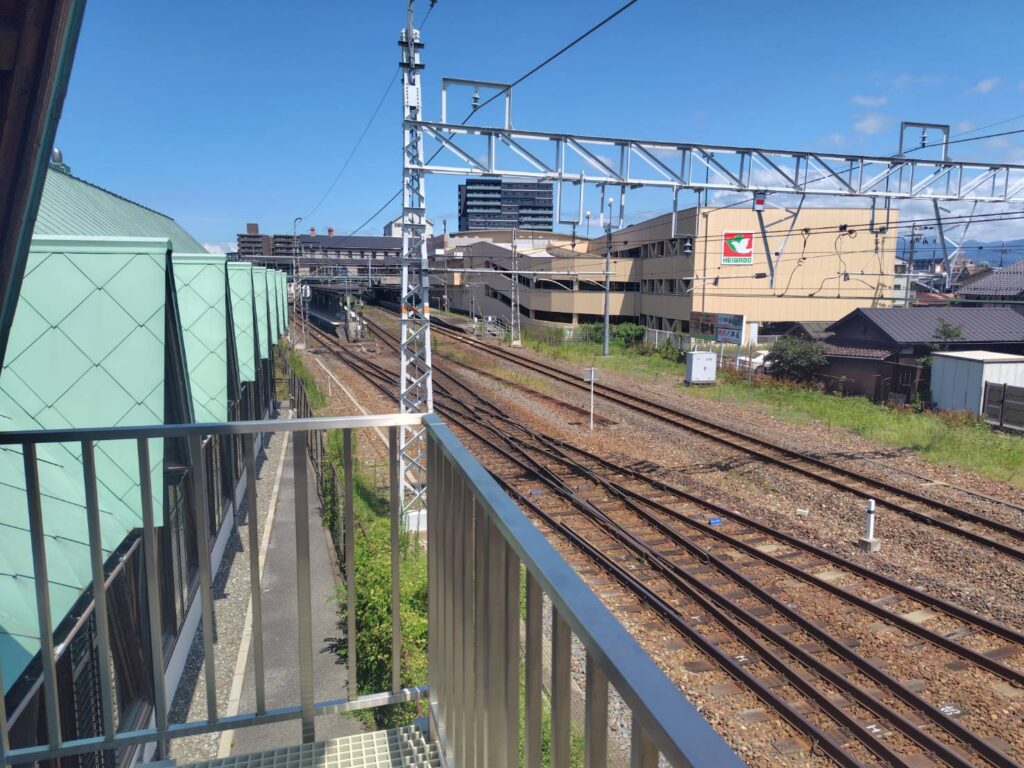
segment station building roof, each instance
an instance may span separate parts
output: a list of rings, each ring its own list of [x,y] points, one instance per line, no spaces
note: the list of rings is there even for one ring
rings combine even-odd
[[[47,172],[33,235],[120,237],[162,237],[169,240],[174,252],[203,253],[207,250],[172,218],[51,166]]]

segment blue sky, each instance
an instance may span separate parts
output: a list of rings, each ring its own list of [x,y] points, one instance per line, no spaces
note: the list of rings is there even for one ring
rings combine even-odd
[[[202,242],[227,249],[247,221],[258,221],[262,231],[290,231],[294,216],[306,216],[329,187],[398,65],[397,35],[404,22],[405,0],[296,0],[288,4],[266,0],[89,0],[57,143],[75,174],[173,216]],[[948,123],[956,134],[1024,113],[1024,73],[1017,49],[999,31],[1024,29],[1024,2],[855,3],[641,0],[624,14],[520,86],[514,94],[514,118],[517,128],[782,148],[890,154],[896,150],[900,119]],[[437,117],[442,75],[510,82],[620,5],[623,0],[439,0],[424,29],[425,96],[427,115]],[[303,225],[349,233],[401,187],[401,98],[395,86],[346,173],[319,209]],[[961,144],[954,148],[958,158],[1024,163],[1023,135]],[[456,179],[428,179],[428,216],[456,228]],[[1024,236],[1020,222],[972,228],[971,238],[999,239]],[[665,209],[663,198],[631,198],[631,219]],[[979,133],[1024,129],[1024,118]],[[380,234],[386,215],[364,228],[364,234]],[[426,12],[427,0],[418,0],[418,19]],[[452,108],[460,120],[469,102]]]

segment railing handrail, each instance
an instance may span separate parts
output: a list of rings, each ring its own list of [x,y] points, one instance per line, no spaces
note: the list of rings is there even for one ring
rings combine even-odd
[[[423,417],[424,424],[448,459],[459,466],[474,495],[520,560],[551,600],[554,607],[593,657],[658,749],[672,765],[714,768],[741,767],[742,763],[706,720],[657,666],[650,657],[520,509],[438,416],[430,414]]]
[[[376,415],[240,421],[220,423],[192,423],[137,426],[62,429],[54,430],[27,430],[0,432],[0,445],[12,445],[111,440],[149,438],[167,438],[197,436],[254,434],[393,426],[416,426],[422,422],[423,414],[393,414]]]

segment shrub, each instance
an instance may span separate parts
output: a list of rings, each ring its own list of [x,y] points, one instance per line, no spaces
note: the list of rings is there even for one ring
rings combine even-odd
[[[633,323],[622,323],[614,327],[611,332],[612,338],[615,342],[626,347],[632,347],[642,345],[646,338],[646,327]]]
[[[800,381],[808,381],[816,371],[828,364],[824,352],[824,346],[819,342],[794,336],[782,336],[772,346],[766,358],[770,371],[775,376]]]
[[[603,342],[603,334],[604,332],[602,323],[585,323],[577,326],[577,334],[581,341],[595,343],[599,343]]]

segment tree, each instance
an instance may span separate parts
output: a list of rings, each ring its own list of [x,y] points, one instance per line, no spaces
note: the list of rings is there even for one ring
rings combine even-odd
[[[958,325],[947,322],[944,318],[940,318],[939,325],[934,334],[934,338],[938,339],[941,343],[942,349],[947,350],[952,342],[958,341],[963,338],[962,328]]]
[[[778,377],[804,381],[809,380],[815,371],[827,365],[827,359],[824,352],[824,346],[819,342],[794,336],[781,336],[772,346],[766,358],[770,372]]]

